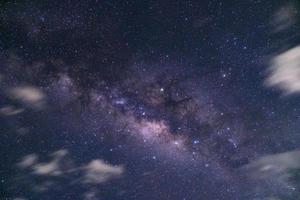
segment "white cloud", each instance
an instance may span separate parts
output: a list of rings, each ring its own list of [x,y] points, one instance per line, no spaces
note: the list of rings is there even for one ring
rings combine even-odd
[[[68,151],[66,150],[61,150],[54,152],[52,155],[53,159],[51,161],[44,163],[39,163],[33,166],[33,173],[39,175],[57,176],[62,174],[64,169],[64,161],[68,153]]]
[[[268,155],[260,158],[243,167],[242,166],[242,171],[247,173],[248,176],[257,179],[262,179],[276,177],[281,178],[286,175],[291,169],[296,169],[300,168],[300,151],[289,151],[291,152],[287,152],[273,155]]]
[[[51,160],[47,162],[39,162],[39,158],[37,154],[30,154],[26,156],[23,157],[21,161],[17,164],[17,166],[23,169],[29,169],[32,173],[33,174],[37,175],[50,176],[56,176],[60,175],[64,172],[67,171],[69,166],[67,165],[68,157],[67,158],[68,152],[69,151],[62,149],[51,154]]]
[[[124,168],[121,166],[115,166],[105,163],[103,160],[98,159],[91,161],[85,168],[84,166],[85,174],[82,181],[85,183],[89,183],[96,184],[103,183],[113,178],[116,178],[121,176],[124,171]]]
[[[27,106],[37,109],[42,109],[45,105],[46,96],[39,88],[32,86],[21,86],[13,88],[8,92],[10,97],[14,99],[19,101]]]
[[[19,164],[18,162],[18,166],[22,168],[26,168],[30,167],[36,163],[38,159],[38,156],[35,154],[29,154],[31,155],[24,156],[21,161]]]
[[[83,184],[99,184],[104,183],[114,178],[118,178],[122,175],[124,171],[124,167],[120,165],[115,166],[108,163],[100,159],[96,159],[92,160],[88,163],[82,166],[75,166],[70,157],[69,153],[66,149],[62,149],[55,152],[50,155],[51,159],[47,162],[40,162],[37,154],[31,154],[26,156],[19,162],[17,166],[22,169],[29,170],[31,175],[38,176],[49,177],[47,178],[56,177],[74,175],[75,180],[78,173],[80,175],[79,182]],[[36,187],[41,188],[48,188],[49,184],[45,182],[45,184],[36,186]]]
[[[273,58],[271,63],[271,67],[270,67],[268,76],[265,82],[267,86],[272,87],[276,87],[283,91],[286,94],[300,93],[300,46],[297,46]]]

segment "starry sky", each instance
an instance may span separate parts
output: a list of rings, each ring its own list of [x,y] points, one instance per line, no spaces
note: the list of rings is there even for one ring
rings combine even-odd
[[[48,0],[14,1],[0,1],[0,199],[7,200],[103,200],[300,200],[300,91],[300,5],[299,1],[255,0],[144,0]]]

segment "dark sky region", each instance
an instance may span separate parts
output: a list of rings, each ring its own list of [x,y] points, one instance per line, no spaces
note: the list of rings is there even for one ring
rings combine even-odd
[[[0,199],[9,200],[300,200],[300,46],[299,25],[300,6],[298,1],[256,0],[95,0],[54,0],[2,1],[0,3]]]

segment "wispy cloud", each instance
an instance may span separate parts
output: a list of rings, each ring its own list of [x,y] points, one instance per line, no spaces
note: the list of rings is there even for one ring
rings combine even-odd
[[[43,163],[35,163],[32,167],[34,175],[35,174],[40,175],[57,176],[63,174],[65,166],[64,167],[64,162],[67,158],[65,157],[68,155],[68,151],[66,150],[59,150],[52,154],[53,159],[51,161]]]
[[[68,184],[73,184],[84,187],[89,184],[90,188],[85,192],[89,193],[93,192],[96,186],[100,184],[104,184],[115,178],[120,178],[124,174],[125,170],[124,166],[120,165],[114,165],[110,164],[103,160],[99,159],[94,159],[87,163],[81,165],[75,164],[71,158],[69,151],[65,149],[61,149],[54,152],[49,155],[49,159],[46,161],[41,161],[41,157],[37,154],[31,154],[24,156],[16,166],[19,170],[21,174],[16,176],[16,180],[27,182],[30,182],[32,191],[40,193],[46,192],[50,189],[56,185],[66,184],[64,180],[70,180],[66,183]],[[40,180],[37,184],[36,180]],[[22,182],[18,183],[22,185]]]
[[[242,170],[247,173],[248,176],[257,179],[261,179],[270,178],[274,176],[284,175],[285,172],[286,174],[289,170],[293,169],[297,169],[300,168],[300,151],[289,151],[291,152],[287,152],[273,155],[267,155],[260,158],[242,167]]]
[[[36,87],[32,86],[20,86],[12,88],[8,92],[9,96],[13,99],[17,100],[24,104],[26,106],[36,109],[40,109],[44,108],[46,102],[46,96],[43,92],[43,91]]]
[[[255,183],[256,186],[260,185],[263,187],[258,187],[257,190],[269,193],[270,194],[275,197],[280,196],[284,199],[297,199],[290,197],[295,195],[298,196],[297,187],[297,183],[292,180],[297,176],[295,172],[300,169],[300,150],[291,151],[277,154],[263,156],[257,159],[244,166],[240,169],[243,175]]]
[[[290,94],[299,93],[300,91],[300,46],[297,46],[279,55],[274,57],[271,62],[271,66],[269,70],[268,76],[265,82],[266,86],[270,87],[274,87],[278,88],[286,94]]]
[[[83,168],[85,172],[84,173],[83,182],[86,183],[90,183],[94,184],[103,183],[113,178],[116,178],[122,175],[124,171],[124,170],[123,166],[114,166],[104,162],[103,160],[97,159],[92,161]]]
[[[295,6],[293,4],[289,3],[282,6],[275,12],[271,20],[272,20],[271,23],[274,29],[274,32],[279,32],[284,30],[290,27],[296,23],[297,15],[297,10]]]
[[[23,112],[25,110],[22,108],[17,108],[11,105],[7,105],[1,108],[0,109],[0,114],[7,116],[17,115],[18,114]]]

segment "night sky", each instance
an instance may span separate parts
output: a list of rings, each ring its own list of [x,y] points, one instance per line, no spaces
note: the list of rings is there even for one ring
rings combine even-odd
[[[2,1],[0,3],[0,199],[9,200],[300,200],[300,5],[299,1],[255,0],[56,0]]]

